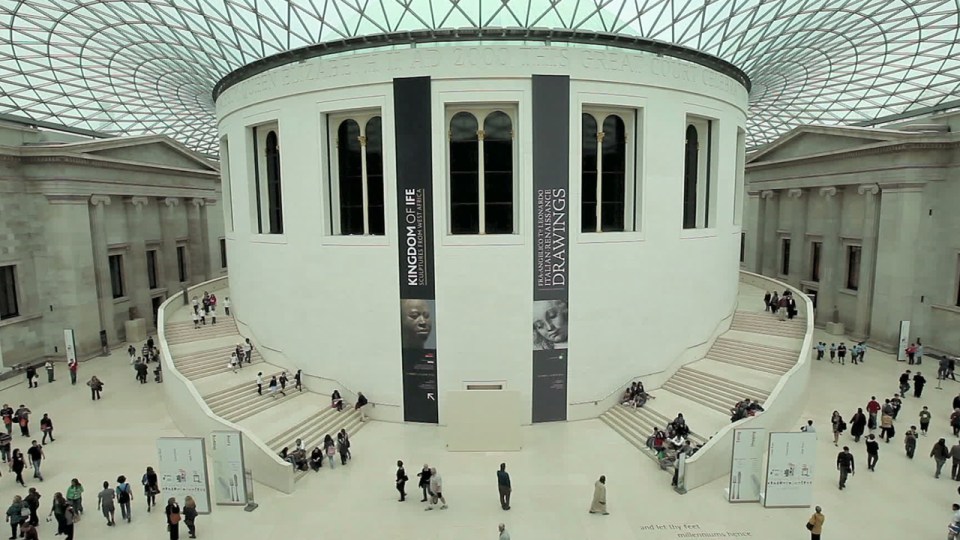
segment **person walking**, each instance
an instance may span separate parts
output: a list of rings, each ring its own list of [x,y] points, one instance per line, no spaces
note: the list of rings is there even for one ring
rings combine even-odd
[[[867,436],[866,444],[867,456],[867,462],[868,470],[875,471],[875,467],[878,460],[879,446],[873,434]]]
[[[837,347],[835,343],[831,343],[829,348],[830,362],[834,363],[837,352]]]
[[[881,416],[880,427],[881,431],[880,438],[884,440],[889,443],[891,438],[895,435],[895,430],[893,422],[893,417],[888,414],[884,414]]]
[[[74,358],[68,359],[68,370],[70,374],[71,385],[76,385],[77,380],[78,364],[77,360]]]
[[[352,459],[352,455],[350,450],[351,446],[349,436],[343,427],[337,435],[338,450],[341,452],[342,461],[345,466],[347,460]]]
[[[336,447],[333,439],[330,434],[325,435],[323,446],[324,446],[324,451],[328,459],[331,469],[334,469],[336,460],[335,458],[336,454]]]
[[[357,401],[355,405],[355,409],[360,413],[360,421],[363,422],[366,420],[366,416],[364,408],[368,403],[367,399],[362,392],[358,392]]]
[[[216,324],[217,313],[216,312],[216,308],[215,304],[210,306],[209,311],[209,315],[211,318],[211,324],[214,325]]]
[[[33,440],[30,447],[27,452],[34,470],[33,477],[39,479],[42,483],[43,479],[41,468],[42,461],[45,457],[42,447],[36,440]]]
[[[832,429],[834,440],[834,445],[838,447],[838,440],[841,433],[845,430],[846,426],[839,412],[835,410],[832,414],[831,421]]]
[[[22,498],[18,495],[13,497],[11,505],[8,508],[6,512],[6,521],[10,524],[11,530],[11,540],[18,538],[18,530],[22,524],[26,519],[23,515],[24,504]]]
[[[877,428],[877,415],[881,410],[881,406],[877,400],[875,396],[871,396],[871,398],[866,407],[868,415],[868,429],[872,431]]]
[[[497,471],[497,479],[500,503],[503,510],[510,510],[510,498],[512,490],[511,482],[509,473],[506,472],[506,464],[501,462],[499,471]]]
[[[192,496],[185,496],[184,505],[182,510],[184,521],[188,530],[188,538],[196,538],[196,527],[195,523],[198,513],[196,506],[196,503]],[[211,306],[211,312],[214,313],[214,306]],[[214,317],[214,323],[215,321],[215,315]]]
[[[404,469],[403,462],[399,460],[397,461],[396,482],[396,488],[400,495],[399,502],[404,502],[406,497],[405,488],[405,484],[408,479]]]
[[[840,365],[845,365],[845,357],[846,359],[847,348],[844,342],[841,342],[837,349],[837,354]]]
[[[68,501],[64,513],[64,530],[65,540],[73,540],[75,525],[79,520],[79,515],[83,513],[79,511]]]
[[[298,369],[294,375],[295,389],[300,392],[304,391],[303,390],[302,385],[302,370]]]
[[[428,502],[428,494],[430,482],[431,471],[428,464],[424,464],[422,470],[417,475],[419,479],[418,483],[418,487],[422,489],[423,499],[422,497],[421,502]]]
[[[166,522],[170,540],[179,540],[179,525],[181,518],[181,511],[179,505],[174,497],[170,497],[165,508]]]
[[[499,535],[498,540],[510,540],[510,536],[506,529],[505,524],[501,523],[498,525],[498,529]]]
[[[605,476],[601,475],[595,483],[594,493],[590,508],[589,513],[594,514],[598,513],[604,515],[609,515],[606,505],[606,495]]]
[[[850,428],[851,434],[854,438],[854,441],[858,443],[860,439],[863,435],[867,424],[867,418],[862,408],[858,408],[858,410],[850,420]]]
[[[846,487],[846,483],[848,475],[855,475],[855,469],[854,456],[849,452],[849,447],[845,446],[838,454],[837,459],[837,468],[839,471],[839,489],[842,490]]]
[[[262,396],[263,379],[263,375],[262,371],[257,373],[256,379],[257,391],[258,395]]]
[[[225,316],[230,317],[231,315],[230,311],[231,303],[230,299],[228,296],[224,298],[224,302],[223,304],[224,306]]]
[[[66,523],[64,515],[68,503],[61,492],[56,492],[53,497],[51,509],[47,517],[49,522],[50,515],[54,517],[57,524],[57,536],[65,534],[65,527]]]
[[[12,439],[11,435],[4,431],[0,431],[0,463],[9,463],[11,455],[11,451]]]
[[[12,426],[14,419],[15,413],[14,409],[5,403],[1,409],[0,407],[0,416],[3,422],[5,430],[8,435],[12,435]]]
[[[766,291],[764,295],[763,299],[765,310],[765,312],[769,312],[771,309],[771,305],[770,307],[772,296],[770,291]]]
[[[41,442],[42,445],[45,445],[48,437],[49,437],[51,443],[55,441],[53,434],[53,426],[52,419],[49,418],[48,413],[44,413],[40,421],[40,425],[41,431],[43,435]]]
[[[101,392],[103,388],[104,383],[95,376],[91,376],[93,377],[86,383],[91,390],[92,400],[97,400],[101,399]]]
[[[909,459],[913,459],[917,443],[918,435],[916,428],[916,426],[911,426],[909,430],[905,433],[905,437],[904,441],[906,454]]]
[[[115,507],[114,503],[116,495],[115,491],[109,487],[109,483],[106,481],[103,482],[103,490],[98,493],[98,510],[102,511],[103,515],[107,520],[107,526],[115,526]]]
[[[954,480],[960,480],[960,442],[951,447],[949,454],[952,460],[952,464],[951,477]]]
[[[35,526],[39,524],[38,510],[39,510],[41,496],[34,487],[28,489],[28,495],[23,498],[23,502],[29,513],[28,523]]]
[[[152,507],[157,506],[156,497],[160,491],[158,485],[158,477],[153,468],[148,466],[141,480],[145,490],[145,497],[148,505],[146,510],[150,512]]]
[[[939,478],[941,473],[942,468],[950,454],[950,450],[948,449],[944,438],[940,438],[931,450],[930,457],[934,459],[936,464],[935,478]]]
[[[25,459],[19,449],[13,449],[10,468],[15,474],[15,482],[20,484],[22,487],[26,487],[22,474],[26,466]]]
[[[441,504],[440,510],[447,509],[448,507],[442,492],[442,479],[436,468],[430,468],[430,486],[431,498],[430,505],[424,510],[433,510],[433,506],[439,501]]]
[[[245,357],[244,359],[247,364],[251,363],[251,359],[252,355],[253,347],[252,343],[249,338],[246,338],[244,344],[244,351]]]
[[[825,521],[825,517],[820,506],[816,506],[815,511],[811,516],[806,525],[807,530],[810,531],[811,536],[811,540],[820,540],[822,532],[823,525]]]
[[[947,540],[957,540],[958,536],[960,536],[960,504],[954,503],[952,505],[953,515],[950,522],[948,525],[948,535]]]
[[[129,524],[131,522],[132,514],[131,504],[133,497],[133,492],[132,488],[126,480],[126,476],[122,475],[117,478],[117,484],[116,491],[117,501],[121,508],[122,519],[126,520]]]
[[[913,376],[914,388],[914,395],[916,398],[920,398],[927,380],[922,375],[919,371]]]
[[[51,383],[55,381],[54,374],[54,367],[51,361],[47,361],[45,364],[45,368],[47,375],[48,379],[48,383]]]
[[[83,486],[78,479],[73,478],[66,492],[66,497],[68,504],[77,515],[83,515],[82,497],[84,490]],[[73,522],[72,520],[68,520],[69,524]]]
[[[32,412],[29,408],[22,404],[21,404],[15,413],[16,418],[20,428],[21,436],[26,437],[30,437],[29,424],[29,417]]]

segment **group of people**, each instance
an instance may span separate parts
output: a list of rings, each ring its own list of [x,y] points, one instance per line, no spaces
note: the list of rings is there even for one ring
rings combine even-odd
[[[636,408],[644,406],[649,399],[656,399],[651,394],[646,393],[642,381],[633,381],[629,387],[627,387],[621,399],[621,404],[624,405]]]
[[[776,292],[765,291],[764,300],[765,311],[770,312],[781,320],[792,319],[798,314],[796,302],[792,295],[792,291],[786,290],[781,295]]]
[[[136,374],[136,380],[141,384],[146,384],[149,370],[149,363],[156,361],[157,365],[153,371],[155,383],[162,383],[162,364],[160,361],[160,351],[156,346],[152,336],[148,336],[148,338],[141,349],[141,355],[138,357],[136,347],[132,344],[129,345],[127,351],[129,356],[130,362],[134,369]]]
[[[228,363],[228,368],[231,368],[235,374],[241,367],[242,369],[244,363],[249,364],[252,362],[253,345],[250,339],[246,338],[243,342],[238,343],[232,350]]]
[[[336,466],[336,459],[339,454],[341,465],[345,465],[352,459],[350,438],[345,429],[341,429],[336,435],[336,442],[330,434],[325,435],[321,445],[317,445],[308,456],[305,444],[297,437],[293,451],[288,447],[284,447],[279,454],[282,459],[288,462],[300,471],[312,470],[316,472],[322,468],[325,459],[333,470]]]
[[[731,422],[736,422],[745,418],[754,416],[764,411],[764,409],[757,400],[753,400],[746,398],[736,404],[731,409]]]
[[[270,375],[270,379],[267,385],[269,395],[276,399],[279,394],[286,396],[285,390],[290,378],[285,370],[278,374]],[[298,369],[296,373],[293,375],[294,389],[301,392],[303,391],[302,380],[302,371]],[[256,383],[258,395],[262,395],[264,384],[264,376],[262,371],[257,373],[256,379]]]
[[[40,364],[38,364],[25,366],[24,370],[29,389],[38,388],[40,376],[39,375]],[[55,381],[55,369],[53,364],[51,361],[47,361],[43,364],[43,368],[46,372],[47,376],[47,382],[51,383]]]
[[[192,299],[192,314],[191,314],[195,329],[199,329],[202,325],[206,326],[208,317],[211,321],[211,324],[216,324],[217,314],[218,300],[215,293],[211,293],[204,291],[202,298],[198,299],[195,295]],[[224,311],[226,316],[230,316],[230,301],[229,297],[225,297],[224,302]]]
[[[813,349],[817,352],[816,360],[823,360],[825,352],[829,351],[830,362],[834,363],[835,361],[841,365],[845,365],[845,361],[847,357],[847,353],[850,351],[851,363],[856,365],[864,362],[866,347],[865,342],[861,341],[848,348],[844,341],[838,344],[832,343],[827,347],[826,343],[821,341],[816,344]]]

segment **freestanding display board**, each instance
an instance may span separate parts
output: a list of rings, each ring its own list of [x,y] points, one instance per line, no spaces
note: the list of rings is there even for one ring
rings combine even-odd
[[[569,117],[570,77],[533,75],[532,81],[533,143],[533,205],[534,227],[533,258],[534,271],[532,327],[532,351],[532,422],[564,421],[567,417],[568,334],[569,220]]]
[[[244,505],[247,501],[247,489],[246,476],[244,472],[243,445],[242,434],[238,431],[212,431],[211,436],[211,450],[214,491],[216,505]]]
[[[759,502],[761,493],[762,463],[765,444],[764,437],[765,430],[761,428],[743,428],[734,430],[734,436],[731,457],[731,468],[728,491],[728,502]]]
[[[394,90],[396,137],[396,164],[398,211],[401,343],[404,421],[409,422],[438,423],[437,356],[433,234],[433,202],[431,140],[431,82],[429,77],[398,78],[393,81]]]
[[[73,329],[65,329],[64,332],[65,347],[66,359],[68,363],[71,361],[77,361],[76,351],[75,336]]]
[[[803,432],[775,432],[770,434],[769,440],[765,489],[763,498],[765,507],[807,507],[811,505],[815,461],[816,457],[816,434]]]
[[[204,514],[209,513],[211,508],[204,439],[188,437],[165,437],[157,439],[158,463],[157,471],[161,493],[160,501],[170,497],[176,497],[178,502],[182,505],[186,496],[191,496],[195,500],[198,513]]]

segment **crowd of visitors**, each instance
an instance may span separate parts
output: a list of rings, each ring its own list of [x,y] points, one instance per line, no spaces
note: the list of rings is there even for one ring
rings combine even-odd
[[[649,399],[656,399],[651,394],[646,393],[642,381],[634,381],[625,391],[621,399],[621,404],[631,406],[635,408],[643,407]]]
[[[216,325],[218,300],[215,293],[211,293],[204,291],[202,298],[198,299],[196,295],[191,299],[192,307],[192,311],[191,316],[194,324],[194,328],[197,329],[207,324],[207,319],[210,319],[211,323]],[[225,300],[226,304],[225,311],[226,315],[229,316],[229,296]]]
[[[763,299],[766,312],[770,312],[780,320],[793,319],[798,314],[797,305],[791,291],[785,290],[782,294],[778,294],[777,291],[766,291]]]

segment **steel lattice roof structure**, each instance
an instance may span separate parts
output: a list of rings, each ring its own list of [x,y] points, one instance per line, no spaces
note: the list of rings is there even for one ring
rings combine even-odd
[[[751,82],[747,146],[759,146],[801,123],[869,124],[886,117],[960,106],[960,0],[226,0],[0,0],[0,112],[106,134],[166,134],[201,152],[214,155],[217,143],[212,90],[220,79],[242,66],[292,49],[374,35],[459,28],[533,30],[549,29],[639,37],[694,49],[734,64],[747,74]]]

